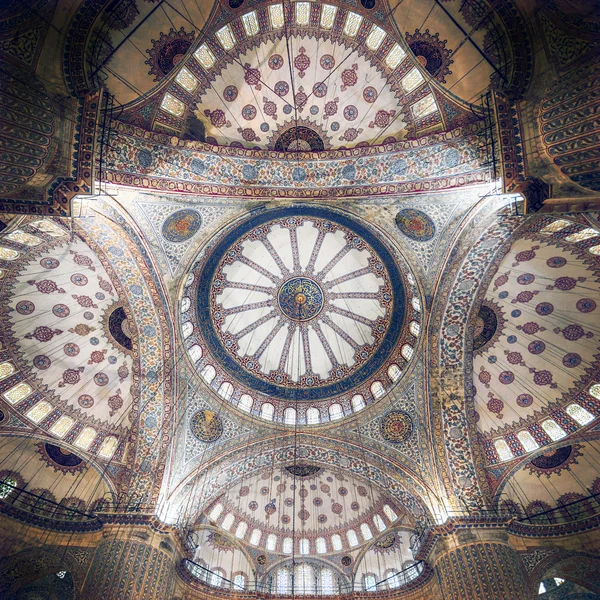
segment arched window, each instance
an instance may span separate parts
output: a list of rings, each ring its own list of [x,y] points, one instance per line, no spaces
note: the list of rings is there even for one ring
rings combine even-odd
[[[258,546],[262,537],[262,531],[259,529],[254,529],[250,537],[249,543],[254,546]]]
[[[415,311],[420,312],[421,310],[421,306],[420,299],[417,297],[413,297],[411,300],[411,302],[412,306]]]
[[[391,569],[386,572],[386,578],[389,589],[395,589],[400,587],[400,578],[396,569]]]
[[[210,576],[209,585],[216,587],[221,587],[224,583],[225,571],[219,567],[211,569],[212,572]]]
[[[108,436],[103,440],[99,450],[97,454],[103,458],[110,459],[113,455],[116,450],[118,443],[118,439],[113,436]]]
[[[330,420],[337,420],[343,417],[343,409],[341,405],[337,403],[333,404],[329,407],[329,414]]]
[[[386,529],[386,525],[382,518],[379,514],[375,514],[373,517],[373,521],[376,528],[381,532],[385,530]]]
[[[377,398],[381,398],[384,394],[385,396],[385,390],[381,382],[379,381],[374,381],[371,386],[371,391],[374,397]]]
[[[224,508],[222,504],[219,503],[214,506],[209,514],[209,518],[211,521],[215,521],[219,518],[222,513],[223,509]]]
[[[595,384],[591,385],[589,389],[589,394],[595,398],[600,400],[600,384]]]
[[[414,351],[413,347],[412,346],[408,344],[404,344],[402,347],[401,352],[402,355],[407,361],[411,359],[413,355]]]
[[[247,394],[243,394],[240,398],[238,405],[238,407],[242,410],[246,412],[250,412],[252,408],[254,400],[253,400],[252,396],[251,396]]]
[[[567,414],[573,418],[579,425],[585,425],[593,421],[595,417],[589,412],[578,404],[573,403],[569,405],[566,409]]]
[[[335,552],[336,551],[341,551],[343,546],[342,547],[342,542],[341,538],[338,534],[334,534],[331,538],[332,546]]]
[[[90,446],[95,438],[97,433],[95,429],[91,427],[84,427],[76,439],[74,443],[75,445],[84,450],[87,450]]]
[[[274,534],[270,534],[267,539],[266,545],[266,549],[270,551],[275,551],[277,543],[277,536]]]
[[[412,321],[409,326],[409,329],[412,335],[416,337],[420,336],[420,324],[415,321]]]
[[[323,568],[320,573],[321,585],[321,593],[325,595],[333,594],[334,590],[334,585],[333,574],[330,568]]]
[[[535,450],[540,446],[537,442],[533,437],[529,431],[524,430],[517,433],[517,437],[519,441],[522,445],[524,449],[528,452]]]
[[[36,246],[40,244],[42,240],[38,237],[28,233],[20,229],[17,229],[12,232],[6,235],[6,239],[22,244],[32,247]]]
[[[318,424],[320,421],[320,413],[318,409],[314,407],[309,407],[306,412],[306,416],[307,424]]]
[[[66,415],[62,415],[54,424],[50,429],[50,432],[57,437],[62,438],[70,431],[75,421],[70,417]]]
[[[350,528],[347,532],[347,539],[350,546],[353,547],[357,546],[359,544],[357,536],[355,531],[351,529]]]
[[[552,222],[540,230],[540,233],[555,233],[561,231],[566,228],[573,224],[570,220],[558,219]]]
[[[300,554],[307,555],[310,553],[310,543],[308,539],[306,538],[301,538],[299,544],[299,548]]]
[[[327,552],[326,543],[325,539],[322,537],[318,537],[315,542],[317,554],[324,554]]]
[[[30,395],[34,391],[29,384],[25,382],[21,382],[11,388],[3,394],[5,399],[11,404],[16,404]]]
[[[596,245],[588,248],[588,251],[594,255],[599,256],[600,254],[600,245]]]
[[[358,394],[354,396],[353,397],[351,401],[352,408],[354,412],[357,412],[365,408],[366,404],[363,396],[359,394]]]
[[[289,407],[284,410],[284,423],[288,425],[294,425],[296,422],[296,410],[293,408]]]
[[[15,250],[6,248],[7,247],[0,247],[0,259],[11,261],[15,260],[21,254]]]
[[[235,520],[235,516],[231,513],[228,513],[223,520],[221,527],[226,531],[230,530]]]
[[[13,476],[4,476],[0,484],[0,499],[4,499],[8,497],[14,490],[17,486],[17,479]]]
[[[0,364],[0,380],[2,380],[8,377],[14,373],[15,369],[13,365],[9,362],[4,362]]]
[[[193,333],[193,324],[190,322],[185,322],[182,327],[182,330],[183,338],[186,339]]]
[[[397,381],[400,377],[402,373],[398,365],[394,363],[389,366],[388,371],[388,375],[391,381],[393,382]]]
[[[368,541],[373,538],[373,535],[367,523],[362,523],[360,527],[361,533],[365,541]]]
[[[187,278],[185,283],[185,287],[189,287],[193,282],[195,277],[195,274],[194,273],[190,273]]]
[[[293,539],[289,537],[287,537],[283,539],[282,550],[284,554],[292,554],[293,548]]]
[[[504,439],[497,439],[494,443],[496,450],[501,461],[506,461],[514,458],[514,455],[507,443]]]
[[[273,420],[274,411],[274,407],[272,404],[268,403],[264,403],[261,407],[260,416],[265,419],[271,421]]]
[[[386,503],[383,507],[383,511],[386,516],[392,523],[396,521],[398,517],[394,510],[387,504]]]
[[[246,578],[245,574],[241,573],[239,573],[234,576],[233,582],[235,590],[236,589],[245,589],[246,587]]]
[[[289,570],[286,568],[280,568],[277,572],[277,593],[281,595],[290,593],[291,589],[291,579]]]
[[[243,539],[246,533],[248,526],[246,522],[242,521],[238,524],[235,534],[235,537],[239,539]]]
[[[364,577],[363,583],[365,591],[369,592],[373,592],[377,591],[376,580],[376,579],[375,575],[371,574],[366,574]]]
[[[212,382],[216,375],[216,371],[214,367],[212,365],[208,364],[202,369],[201,374],[202,378],[209,384]]]
[[[53,407],[49,402],[45,401],[40,401],[27,412],[26,415],[29,419],[36,423],[38,423],[46,417],[51,411]]]
[[[229,382],[223,382],[219,388],[218,393],[220,396],[226,400],[230,400],[234,390],[233,385]]]
[[[189,297],[184,297],[182,300],[181,309],[182,313],[184,313],[188,311],[191,305],[191,301]]]
[[[303,595],[313,593],[315,590],[315,581],[312,566],[305,564],[301,564],[296,566],[294,587],[296,592]]]
[[[203,352],[201,347],[197,344],[196,344],[189,348],[189,353],[190,357],[194,363],[195,363],[202,358]]]
[[[547,419],[540,424],[549,437],[554,441],[559,440],[563,438],[567,435],[565,431],[552,419]]]
[[[588,239],[599,236],[600,232],[593,228],[586,228],[580,231],[569,235],[565,237],[565,242],[575,243],[587,240]]]

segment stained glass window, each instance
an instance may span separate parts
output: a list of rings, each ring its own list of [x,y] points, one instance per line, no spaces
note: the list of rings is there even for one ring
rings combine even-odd
[[[0,380],[2,380],[13,374],[15,370],[14,366],[9,362],[4,362],[0,364]]]
[[[215,33],[220,43],[225,50],[230,50],[235,47],[236,41],[232,31],[230,25],[226,25],[220,29]]]
[[[355,37],[360,27],[363,20],[362,16],[353,12],[348,12],[344,25],[343,32],[346,36],[351,37]]]
[[[292,538],[288,537],[287,537],[283,539],[282,550],[284,554],[291,554],[292,552],[293,546],[293,542]]]
[[[571,221],[563,219],[557,219],[546,226],[539,231],[542,233],[555,233],[561,231],[566,228],[572,225]]]
[[[373,395],[375,398],[379,398],[385,395],[385,390],[381,382],[380,381],[376,381],[372,383],[371,387],[371,391]]]
[[[595,245],[595,246],[588,248],[588,251],[593,254],[596,255],[600,255],[600,245]]]
[[[277,590],[278,594],[287,594],[291,591],[290,579],[291,581],[289,570],[285,568],[280,568],[277,573]]]
[[[103,458],[110,459],[114,454],[117,448],[118,443],[118,439],[113,436],[107,436],[103,441],[99,450],[98,455]]]
[[[195,344],[189,350],[190,357],[191,357],[194,362],[196,362],[202,358],[203,353],[202,349],[199,345]]]
[[[68,431],[73,427],[74,421],[72,418],[66,415],[62,415],[54,424],[50,429],[50,432],[54,435],[60,438],[64,437]]]
[[[412,305],[414,310],[420,312],[421,310],[421,306],[420,299],[417,297],[413,297],[411,300]]]
[[[333,574],[330,568],[323,568],[320,573],[321,579],[321,590],[322,594],[329,595],[333,594],[334,590]]]
[[[390,589],[395,589],[399,587],[400,587],[400,578],[397,570],[393,569],[388,572],[386,577],[388,585]]]
[[[33,390],[29,384],[25,382],[22,382],[14,386],[4,393],[4,398],[11,404],[16,404],[27,397],[31,394]]]
[[[591,385],[589,389],[589,394],[596,398],[596,399],[600,399],[600,384],[596,383],[596,384]]]
[[[374,24],[366,40],[367,47],[373,51],[376,51],[380,46],[385,38],[386,34],[384,30]]]
[[[0,247],[0,259],[11,261],[15,260],[20,254],[18,251],[11,249],[3,247]]]
[[[393,364],[389,366],[388,371],[388,375],[391,381],[393,382],[397,381],[400,377],[402,373],[398,365],[397,364]]]
[[[243,394],[240,398],[238,405],[238,407],[242,410],[246,412],[250,412],[252,408],[254,400],[253,400],[252,396],[251,396],[247,394]]]
[[[593,228],[586,228],[578,232],[571,234],[565,237],[565,241],[573,243],[584,241],[593,237],[599,236],[600,232]]]
[[[283,4],[273,4],[269,6],[269,13],[270,17],[271,25],[274,29],[279,29],[283,27],[284,23],[284,19]]]
[[[359,542],[358,543],[358,538],[356,533],[353,529],[349,529],[346,534],[349,545],[352,547],[358,546]]]
[[[84,427],[76,439],[74,444],[80,448],[87,450],[95,438],[97,433],[95,429],[91,427]]]
[[[411,334],[417,337],[420,335],[420,324],[414,321],[412,321],[409,326],[409,331],[410,329]]]
[[[175,79],[176,82],[189,92],[193,92],[196,88],[198,84],[198,81],[194,75],[186,67],[182,67]]]
[[[267,420],[273,420],[274,412],[274,407],[272,404],[268,403],[264,403],[261,407],[261,411],[260,413],[261,417]]]
[[[202,44],[196,51],[194,54],[195,57],[198,61],[205,69],[209,69],[214,65],[215,59],[214,55],[210,49],[206,44]]]
[[[318,537],[315,542],[317,554],[325,554],[327,551],[326,542],[324,538],[322,537]]]
[[[341,551],[342,549],[342,542],[341,538],[338,534],[334,534],[331,538],[332,546],[334,551]]]
[[[299,25],[308,25],[310,18],[310,2],[295,2],[295,13],[296,23]]]
[[[242,21],[246,35],[249,37],[256,35],[259,31],[259,26],[255,10],[250,12],[242,16]]]
[[[270,534],[267,539],[266,545],[266,549],[270,551],[275,551],[277,542],[277,536],[274,534]]]
[[[430,114],[438,110],[438,108],[433,95],[429,94],[421,99],[411,106],[413,114],[416,119],[421,118]]]
[[[288,425],[294,425],[296,422],[296,412],[294,408],[286,408],[284,411],[284,423]]]
[[[301,540],[300,538],[299,546],[300,554],[306,555],[310,553],[310,543],[308,539],[306,538],[302,538]]]
[[[166,93],[161,103],[161,108],[166,111],[173,115],[178,117],[183,115],[185,108],[185,106],[183,102],[169,93]]]
[[[0,484],[0,499],[4,499],[8,497],[13,491],[16,486],[17,488],[17,482],[15,478],[9,476],[4,479]]]
[[[0,269],[0,279],[3,279],[5,274],[5,271],[2,269]]]
[[[6,235],[6,239],[32,247],[40,244],[42,240],[38,237],[31,234],[25,232],[19,229],[18,229]]]
[[[207,383],[211,383],[215,377],[216,376],[216,372],[214,367],[210,364],[205,366],[201,372],[201,375],[203,378]]]
[[[528,452],[535,450],[539,448],[539,444],[537,442],[533,437],[529,431],[525,430],[524,431],[520,431],[517,435],[518,440],[522,445],[524,449]]]
[[[362,395],[358,394],[352,398],[351,402],[353,411],[357,412],[365,408],[366,404]]]
[[[304,595],[314,592],[315,582],[314,580],[313,567],[307,564],[301,564],[296,567],[295,588],[298,593]]]
[[[246,522],[242,521],[241,521],[236,528],[235,537],[239,539],[243,539],[246,533],[248,526]]]
[[[373,521],[375,525],[375,526],[380,532],[384,531],[387,527],[381,516],[379,514],[375,514],[373,517]]]
[[[34,406],[26,413],[26,417],[32,421],[38,423],[46,417],[51,411],[53,407],[49,402],[45,401],[40,401]]]
[[[189,309],[191,305],[191,301],[189,297],[184,297],[182,300],[181,307],[181,311],[183,312],[187,312]]]
[[[341,405],[336,403],[337,404],[332,404],[329,408],[329,412],[330,420],[335,420],[339,419],[343,417],[343,409]]]
[[[404,344],[402,347],[401,352],[402,356],[407,360],[409,360],[413,357],[414,350],[412,346],[408,344]]]
[[[223,530],[228,531],[230,530],[235,520],[235,516],[231,513],[228,513],[223,520],[223,521],[221,526]]]
[[[212,508],[212,509],[209,515],[209,519],[212,521],[216,521],[220,516],[223,510],[223,505],[219,503]]]
[[[565,431],[552,419],[547,419],[540,424],[544,430],[551,439],[555,441],[563,438],[567,435]]]
[[[362,523],[360,527],[361,533],[365,541],[369,541],[373,536],[372,532],[367,523]]]
[[[374,575],[372,574],[368,574],[364,576],[364,587],[365,591],[370,592],[375,592],[376,590],[376,579]]]
[[[29,224],[33,227],[53,237],[63,237],[67,233],[60,227],[52,221],[48,219],[42,219]]]
[[[514,455],[507,443],[504,439],[497,439],[494,443],[496,450],[501,461],[505,461],[514,458]]]
[[[323,29],[331,29],[333,26],[337,12],[337,7],[332,5],[324,4],[322,7],[321,17],[320,24]]]
[[[186,339],[193,333],[193,324],[190,322],[185,322],[182,327],[182,330],[183,338]]]
[[[580,425],[585,425],[593,421],[595,417],[589,412],[578,404],[573,403],[566,408],[566,412]]]
[[[307,424],[316,424],[320,422],[320,414],[319,410],[313,407],[310,407],[306,412],[306,416]]]
[[[258,546],[262,537],[262,531],[259,529],[254,529],[250,537],[249,543],[254,546]]]
[[[392,48],[388,54],[385,61],[388,67],[394,70],[402,61],[405,58],[406,54],[402,47],[396,43]]]
[[[232,396],[234,390],[233,385],[229,382],[223,382],[220,387],[218,391],[219,395],[226,400],[229,400]]]
[[[234,586],[238,589],[245,589],[246,585],[246,578],[244,574],[236,574],[233,581],[234,581]]]
[[[395,512],[389,505],[385,504],[383,508],[384,513],[391,522],[395,522],[398,518],[397,514]]]

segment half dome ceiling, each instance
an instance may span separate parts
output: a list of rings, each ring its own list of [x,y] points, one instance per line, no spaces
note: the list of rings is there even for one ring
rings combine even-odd
[[[446,31],[410,34],[405,41],[399,34],[382,1],[352,8],[343,4],[300,1],[272,4],[243,2],[233,10],[227,3],[210,12],[202,3],[192,13],[175,1],[152,13],[146,4],[117,19],[102,17],[115,40],[108,46],[93,42],[98,36],[90,35],[87,51],[93,53],[119,106],[117,118],[140,126],[214,144],[281,151],[315,151],[389,143],[463,125],[477,117],[440,86],[446,76],[451,77],[451,52],[439,38],[449,37]],[[467,72],[459,76],[464,99],[471,100],[489,84],[489,73],[478,73],[476,83]],[[441,29],[456,28],[449,19],[434,24]],[[132,37],[120,46],[116,42],[132,31]],[[109,56],[105,65],[102,56]]]

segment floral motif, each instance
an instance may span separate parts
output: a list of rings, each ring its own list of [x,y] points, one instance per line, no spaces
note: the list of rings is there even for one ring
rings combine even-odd
[[[299,54],[294,59],[294,64],[295,68],[299,70],[299,77],[302,78],[305,76],[305,72],[309,67],[311,63],[310,58],[306,55],[306,51],[304,47],[299,47]]]
[[[150,75],[154,75],[154,81],[161,81],[171,70],[177,66],[190,47],[195,37],[194,33],[186,33],[183,28],[177,31],[171,29],[168,34],[160,33],[160,38],[157,40],[152,40],[153,47],[145,51],[151,56],[144,62],[151,67],[149,73]]]
[[[358,79],[357,70],[358,72],[358,64],[354,63],[350,69],[345,69],[341,75],[341,79],[343,84],[340,88],[342,92],[346,91],[348,87],[352,87],[357,83]]]

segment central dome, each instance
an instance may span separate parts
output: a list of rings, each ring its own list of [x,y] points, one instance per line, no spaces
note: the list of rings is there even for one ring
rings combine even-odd
[[[319,207],[287,207],[260,213],[235,226],[219,240],[195,270],[198,274],[190,297],[196,297],[196,322],[193,338],[202,349],[202,360],[197,363],[205,377],[208,366],[212,385],[224,385],[229,399],[258,395],[287,402],[325,402],[345,394],[347,403],[364,385],[363,396],[368,396],[374,376],[383,368],[387,369],[400,341],[408,336],[405,325],[407,308],[404,277],[388,246],[372,231],[345,214]]]

